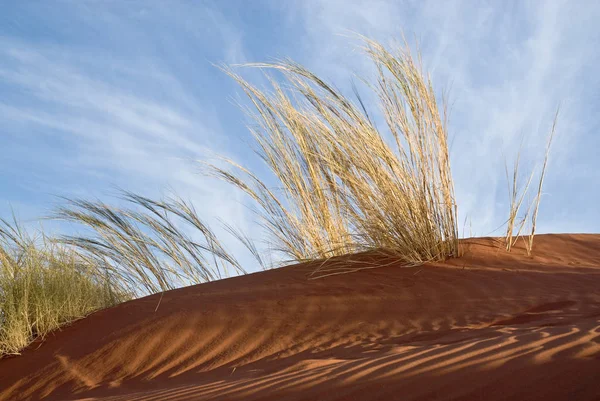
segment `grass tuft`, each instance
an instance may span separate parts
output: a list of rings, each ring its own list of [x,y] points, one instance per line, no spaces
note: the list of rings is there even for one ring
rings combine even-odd
[[[231,69],[223,68],[242,88],[254,106],[255,112],[251,114],[256,125],[249,127],[257,144],[257,154],[266,163],[274,179],[274,187],[267,184],[271,177],[263,177],[227,158],[230,169],[209,165],[211,173],[248,194],[255,202],[261,221],[271,236],[275,248],[296,261],[325,258],[374,249],[397,255],[409,263],[420,263],[458,255],[457,213],[448,150],[445,102],[440,109],[430,80],[422,72],[421,63],[414,59],[407,44],[393,52],[374,41],[364,39],[364,51],[377,68],[377,79],[368,86],[376,96],[385,121],[385,131],[380,131],[371,118],[360,95],[354,102],[304,67],[290,60],[267,64],[252,64],[247,66],[282,72],[285,84],[280,84],[273,75],[268,75],[271,90],[260,90]]]
[[[534,238],[536,230],[537,218],[542,194],[543,184],[546,172],[552,142],[554,138],[559,114],[559,109],[557,109],[553,122],[550,134],[549,135],[545,151],[544,159],[540,176],[537,193],[533,203],[533,210],[531,220],[531,231],[529,235],[526,248],[529,256],[532,251]]]
[[[508,166],[506,166],[506,174],[509,184],[510,206],[509,217],[507,222],[507,226],[505,239],[506,243],[506,250],[510,252],[511,249],[519,237],[528,217],[530,210],[530,206],[527,210],[524,216],[517,222],[518,215],[534,175],[534,171],[532,171],[526,183],[523,188],[519,188],[518,182],[519,170],[519,165],[521,153],[521,148],[520,148],[513,168],[512,179],[509,177]],[[517,231],[516,236],[514,233],[516,227]]]
[[[506,250],[509,252],[518,239],[527,221],[530,219],[531,231],[525,241],[525,237],[521,237],[525,242],[525,247],[527,255],[531,255],[533,249],[533,245],[537,224],[537,218],[539,210],[542,193],[543,185],[547,169],[551,145],[555,135],[559,113],[559,109],[556,110],[552,126],[547,142],[545,150],[544,159],[540,173],[536,196],[528,207],[524,215],[519,222],[516,222],[518,213],[532,181],[535,171],[532,171],[526,184],[522,189],[519,189],[517,181],[519,170],[520,148],[513,168],[512,186],[508,172],[508,166],[506,169],[507,180],[509,181],[509,191],[510,201],[505,240],[506,244]],[[513,233],[517,227],[517,234]]]
[[[69,322],[83,317],[92,312],[124,301],[129,298],[129,294],[117,285],[111,276],[96,266],[88,263],[71,250],[60,247],[42,234],[38,238],[28,235],[16,221],[11,222],[0,219],[0,357],[11,354],[17,354],[36,338],[41,337]]]
[[[209,227],[201,221],[193,205],[181,199],[154,200],[130,192],[122,191],[122,198],[131,206],[127,208],[117,208],[104,203],[73,199],[67,200],[67,204],[58,210],[56,217],[85,227],[92,231],[87,234],[67,236],[60,238],[62,244],[76,249],[81,254],[96,264],[104,266],[127,287],[138,294],[150,294],[168,290],[183,286],[221,279],[233,273],[244,273],[243,269],[234,257],[229,254]]]

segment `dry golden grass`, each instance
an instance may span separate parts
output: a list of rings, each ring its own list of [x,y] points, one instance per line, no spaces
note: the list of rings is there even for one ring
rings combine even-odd
[[[531,230],[525,242],[525,248],[529,256],[532,252],[537,223],[537,218],[542,194],[543,184],[547,168],[551,145],[555,135],[557,122],[558,122],[559,109],[557,109],[548,138],[545,150],[544,159],[541,170],[536,194],[522,218],[517,223],[517,217],[523,201],[528,191],[535,172],[536,171],[532,171],[525,186],[521,190],[517,183],[519,172],[519,164],[521,153],[520,148],[513,168],[512,181],[511,185],[507,166],[506,170],[507,178],[509,182],[509,193],[510,197],[509,214],[505,239],[507,251],[510,251],[512,247],[518,239],[527,221],[530,219]],[[514,232],[516,226],[517,230],[516,235]]]
[[[91,233],[61,237],[61,243],[74,249],[83,257],[97,265],[103,266],[108,270],[125,286],[133,292],[140,294],[150,294],[168,290],[183,286],[221,279],[233,273],[245,273],[243,269],[234,257],[228,253],[210,228],[202,222],[193,206],[182,199],[154,200],[129,192],[122,192],[122,198],[131,206],[119,208],[100,202],[93,202],[82,200],[68,200],[68,204],[58,210],[56,217],[91,229]]]
[[[10,222],[0,219],[0,357],[9,354],[17,354],[35,338],[42,337],[66,323],[85,316],[93,311],[122,302],[130,296],[108,272],[83,260],[73,251],[60,247],[42,234],[37,238],[26,233],[16,221]]]
[[[71,200],[57,212],[57,217],[87,227],[88,233],[54,239],[48,238],[42,233],[32,237],[15,221],[0,220],[0,357],[6,354],[17,354],[33,340],[91,312],[121,302],[134,296],[159,292],[187,285],[220,279],[229,275],[232,268],[236,273],[245,273],[238,262],[226,251],[212,231],[199,219],[193,206],[180,199],[157,201],[124,191],[123,197],[132,207],[118,208],[99,202]],[[196,235],[187,235],[188,230]]]
[[[508,169],[507,165],[506,170],[507,179],[509,182],[510,208],[505,238],[506,244],[506,250],[510,251],[512,247],[515,243],[525,225],[530,210],[530,206],[524,216],[517,221],[519,212],[533,178],[534,172],[532,171],[524,187],[520,189],[518,183],[519,169],[519,165],[521,153],[521,148],[520,148],[513,168],[512,177],[512,184],[510,181]],[[515,236],[514,232],[517,227],[517,232]]]
[[[556,127],[559,113],[559,109],[557,109],[553,122],[550,134],[549,135],[545,151],[545,154],[539,181],[538,186],[536,197],[533,203],[533,212],[531,220],[531,231],[529,235],[526,249],[528,254],[531,254],[533,247],[533,243],[536,230],[537,218],[542,194],[543,184],[546,172],[551,145],[556,131]]]
[[[361,98],[357,95],[358,105],[301,65],[288,60],[270,64],[250,64],[251,67],[280,71],[285,79],[285,87],[270,75],[271,91],[260,90],[229,68],[224,70],[239,83],[257,110],[252,115],[256,124],[250,128],[258,146],[257,152],[273,174],[275,185],[268,186],[269,177],[261,177],[231,160],[227,160],[234,171],[211,164],[211,172],[245,192],[255,201],[264,226],[271,235],[276,248],[293,260],[324,258],[372,249],[382,250],[402,258],[408,263],[420,263],[458,255],[457,213],[448,152],[445,102],[440,110],[431,82],[422,72],[420,63],[413,58],[407,45],[392,52],[376,42],[364,38],[364,51],[377,67],[377,79],[368,86],[378,98],[378,106],[385,119],[386,131],[380,132],[369,115]]]

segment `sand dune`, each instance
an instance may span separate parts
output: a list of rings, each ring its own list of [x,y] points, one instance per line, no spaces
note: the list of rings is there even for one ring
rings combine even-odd
[[[312,280],[306,278],[318,263],[293,266],[171,291],[139,299],[94,314],[30,346],[22,356],[0,359],[0,400],[272,400],[600,400],[600,235],[543,235],[536,237],[535,256],[527,257],[519,246],[509,255],[491,238],[465,241],[466,256],[438,264],[402,268],[399,263],[370,254],[342,258],[323,265],[324,270],[378,264],[387,266]]]

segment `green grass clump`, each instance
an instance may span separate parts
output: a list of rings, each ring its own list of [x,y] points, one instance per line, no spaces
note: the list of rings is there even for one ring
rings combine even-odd
[[[17,354],[33,340],[43,336],[69,322],[83,317],[92,312],[127,300],[130,296],[111,280],[111,276],[94,265],[87,263],[71,250],[60,247],[42,235],[38,238],[27,235],[16,222],[11,223],[0,219],[0,357],[9,354]]]

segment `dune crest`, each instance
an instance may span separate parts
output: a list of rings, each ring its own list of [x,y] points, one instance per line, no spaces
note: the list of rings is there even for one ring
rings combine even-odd
[[[97,312],[31,345],[21,356],[0,359],[0,400],[267,400],[430,400],[434,399],[487,400],[596,400],[600,398],[600,235],[538,235],[533,257],[527,257],[521,242],[508,254],[497,240],[486,238],[464,240],[465,257],[411,268],[387,261],[385,267],[313,280],[306,279],[317,263],[298,265],[170,291],[136,300]],[[379,263],[375,254],[342,257],[329,263],[353,265]]]

